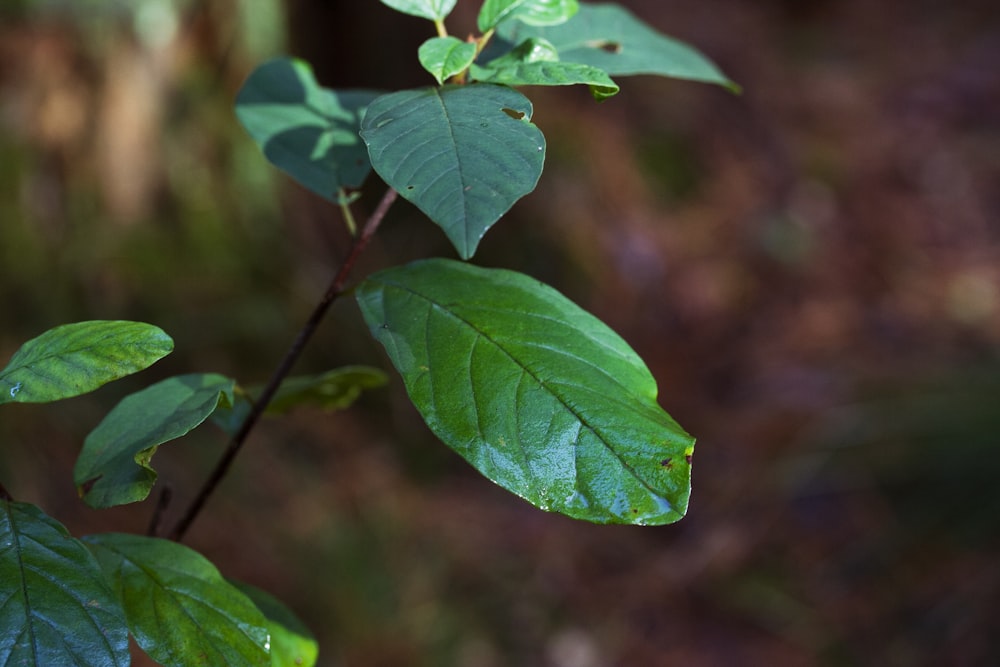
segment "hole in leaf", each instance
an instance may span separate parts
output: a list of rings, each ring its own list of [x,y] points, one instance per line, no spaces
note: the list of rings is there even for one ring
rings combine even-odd
[[[523,120],[525,117],[525,113],[513,109],[507,108],[503,108],[502,111],[510,117],[516,120]]]
[[[608,53],[616,54],[622,52],[622,44],[611,40],[595,40],[587,43],[587,46],[592,48],[599,49]]]
[[[415,186],[411,185],[409,185],[405,188],[409,191],[411,191],[415,189]]]

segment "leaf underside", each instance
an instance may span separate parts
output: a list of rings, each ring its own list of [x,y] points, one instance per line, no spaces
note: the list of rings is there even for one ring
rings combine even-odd
[[[371,332],[384,346],[404,381],[410,398],[433,432],[490,479],[541,508],[600,523],[662,524],[678,520],[685,513],[690,491],[690,464],[694,440],[656,403],[656,383],[640,359],[613,331],[551,288],[521,274],[437,259],[382,271],[368,278],[358,289],[357,298]]]

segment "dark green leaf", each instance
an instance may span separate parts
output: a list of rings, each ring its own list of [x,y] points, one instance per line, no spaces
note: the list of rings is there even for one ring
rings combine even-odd
[[[316,81],[309,65],[298,59],[280,58],[266,62],[253,71],[244,84],[236,100],[236,114],[240,121],[271,163],[287,173],[308,189],[331,201],[342,201],[344,189],[353,189],[361,186],[371,169],[366,150],[358,135],[360,118],[369,102],[382,93],[366,90],[334,91],[321,87]]]
[[[530,26],[518,21],[506,21],[497,28],[497,36],[510,48],[530,37],[544,38],[555,46],[562,62],[576,62],[595,67],[612,76],[648,74],[720,84],[738,91],[738,86],[725,77],[713,63],[691,46],[658,32],[637,18],[625,8],[614,4],[581,4],[579,12],[570,20],[560,25],[549,27]]]
[[[472,65],[470,73],[473,80],[496,83],[513,86],[528,85],[559,86],[564,85],[585,84],[589,86],[595,98],[601,101],[619,92],[619,86],[602,70],[584,64],[569,62],[560,62],[555,48],[545,40],[537,38],[530,38],[505,55],[490,61],[484,66]]]
[[[267,619],[270,636],[272,667],[311,667],[316,664],[318,653],[318,643],[313,635],[293,612],[271,595],[257,588],[241,582],[230,581],[239,589],[250,598]]]
[[[402,375],[410,397],[431,429],[486,476],[540,508],[595,522],[662,524],[678,520],[686,511],[690,490],[690,462],[694,440],[656,403],[657,387],[651,374],[633,350],[609,328],[551,288],[521,274],[437,259],[378,272],[362,283],[356,294],[368,325]]]
[[[363,390],[379,387],[385,384],[387,379],[384,373],[378,369],[361,366],[350,366],[332,370],[318,375],[290,377],[285,380],[266,410],[266,414],[283,414],[295,407],[305,405],[313,405],[326,410],[346,409],[358,398]]]
[[[577,13],[579,6],[578,0],[485,0],[481,8],[478,18],[478,28],[484,33],[505,21],[518,20],[535,26],[549,26],[564,23]]]
[[[163,666],[217,665],[270,666],[268,622],[250,599],[222,577],[214,565],[195,551],[172,541],[130,534],[102,534],[83,537],[121,599],[129,629],[140,647],[152,658]]]
[[[363,120],[361,134],[368,147],[373,166],[382,178],[405,198],[411,201],[443,229],[463,259],[471,257],[485,232],[520,198],[535,188],[544,163],[545,141],[539,129],[531,123],[532,107],[527,98],[510,88],[488,84],[445,86],[403,91],[380,97],[371,104]]]
[[[232,405],[234,398],[234,380],[216,374],[193,374],[169,378],[123,399],[87,437],[74,469],[74,480],[83,499],[89,506],[102,508],[143,500],[148,496],[157,476],[149,463],[159,445],[182,436],[203,422],[220,405]]]
[[[171,352],[173,348],[173,340],[157,327],[144,323],[124,321],[88,321],[58,326],[25,343],[0,373],[0,404],[11,402],[49,402],[87,393],[107,383],[144,369]]]
[[[49,667],[59,665],[80,665],[125,666],[129,664],[128,633],[123,612],[94,557],[82,543],[71,537],[63,526],[32,505],[0,500],[0,667]]]
[[[424,42],[418,50],[418,57],[423,67],[441,84],[447,79],[465,70],[474,60],[476,53],[476,47],[474,43],[466,42],[450,36],[432,38]]]
[[[382,3],[400,12],[436,21],[443,20],[451,12],[455,5],[457,0],[381,0]]]

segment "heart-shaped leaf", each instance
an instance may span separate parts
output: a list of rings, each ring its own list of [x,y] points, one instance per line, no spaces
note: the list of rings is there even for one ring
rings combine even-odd
[[[208,560],[189,548],[172,541],[130,534],[98,534],[83,538],[120,597],[129,629],[140,647],[152,658],[165,667],[199,665],[227,665],[270,666],[268,623],[261,612],[249,598],[226,580]]]
[[[371,170],[366,150],[358,135],[360,119],[369,102],[379,96],[381,92],[366,90],[333,91],[318,85],[309,65],[299,59],[279,58],[264,63],[254,70],[243,85],[236,101],[236,115],[268,160],[311,191],[331,201],[344,202],[346,190],[360,187]]]
[[[557,25],[565,22],[575,15],[579,8],[579,0],[485,0],[481,8],[477,21],[479,29],[484,33],[505,21],[516,19],[532,25],[541,26]]]
[[[103,508],[143,500],[148,496],[157,476],[149,463],[159,445],[184,435],[203,422],[220,405],[232,405],[234,401],[234,380],[215,374],[192,374],[169,378],[126,397],[116,405],[87,437],[74,468],[74,480],[84,501],[92,507]]]
[[[612,76],[648,74],[719,84],[738,91],[738,86],[724,76],[714,64],[694,48],[680,41],[662,34],[640,20],[625,8],[615,4],[581,4],[577,15],[563,24],[549,27],[528,25],[520,21],[505,21],[496,29],[500,44],[492,46],[491,53],[509,49],[531,37],[545,38],[555,46],[562,62],[576,62],[595,67]]]
[[[403,91],[380,97],[371,104],[362,122],[361,136],[367,144],[373,167],[387,183],[419,208],[444,230],[462,258],[471,257],[485,232],[520,198],[534,189],[543,168],[545,149],[544,136],[531,121],[532,107],[530,101],[518,92],[504,86],[478,84],[462,86],[451,85]]]
[[[589,86],[596,100],[602,100],[612,96],[619,91],[619,87],[603,70],[583,64],[570,62],[560,62],[555,48],[545,40],[537,38],[530,38],[505,55],[490,61],[484,66],[472,65],[470,72],[472,80],[504,84],[510,86],[531,85],[554,86],[584,84]]]
[[[418,58],[424,68],[441,84],[447,79],[465,70],[474,60],[476,53],[476,47],[474,43],[462,41],[453,36],[431,38],[423,43],[418,50]]]
[[[595,522],[661,524],[679,520],[686,511],[690,490],[690,463],[694,441],[657,403],[656,382],[633,350],[608,327],[549,287],[516,272],[482,268],[439,258],[382,271],[362,282],[356,295],[371,333],[384,345],[413,402],[434,433],[489,478],[538,507]]]
[[[145,323],[124,321],[86,321],[56,327],[25,343],[0,373],[0,404],[11,402],[50,402],[90,392],[102,385],[146,368],[172,351],[174,341],[159,328]]]
[[[436,21],[440,21],[447,17],[456,5],[457,0],[380,0],[383,4],[400,12]]]
[[[0,630],[0,665],[42,667],[57,665],[90,665],[125,666],[129,664],[128,635],[124,614],[95,558],[82,543],[71,537],[63,526],[34,506],[0,499]]]
[[[296,615],[281,602],[266,592],[242,582],[230,581],[234,585],[248,597],[266,617],[270,634],[271,667],[312,667],[316,664],[318,655],[318,643],[314,636]]]

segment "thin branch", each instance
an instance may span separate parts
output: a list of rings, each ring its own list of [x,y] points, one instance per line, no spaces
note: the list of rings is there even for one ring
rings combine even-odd
[[[367,246],[398,194],[394,189],[389,188],[363,227],[360,234],[354,238],[342,263],[323,297],[293,342],[236,433],[231,439],[217,464],[171,533],[170,539],[180,541],[202,509],[206,501],[227,473],[235,457],[273,398],[279,387],[302,353],[307,343],[321,322],[329,308],[341,294],[358,258]]]
[[[165,512],[169,506],[172,499],[172,487],[168,485],[164,485],[158,497],[147,531],[147,535],[151,537],[157,536]]]

